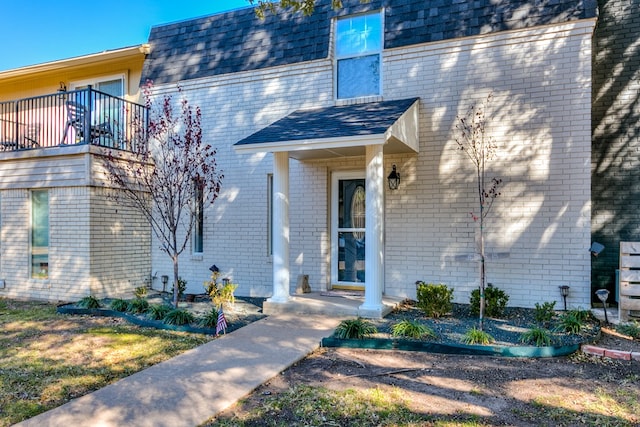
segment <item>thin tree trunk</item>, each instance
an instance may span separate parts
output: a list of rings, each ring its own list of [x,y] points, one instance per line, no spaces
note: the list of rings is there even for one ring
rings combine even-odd
[[[174,276],[173,299],[173,304],[174,308],[178,308],[179,288],[179,281],[178,258],[177,254],[172,255],[173,264]]]

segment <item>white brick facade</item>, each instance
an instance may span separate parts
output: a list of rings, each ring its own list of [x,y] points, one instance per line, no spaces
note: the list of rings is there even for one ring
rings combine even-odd
[[[487,253],[509,253],[508,258],[489,260],[487,267],[488,281],[510,294],[510,305],[532,307],[536,302],[561,301],[558,285],[570,285],[569,305],[587,307],[590,302],[590,156],[591,40],[594,22],[590,20],[387,50],[383,54],[383,96],[385,100],[420,97],[420,152],[416,155],[385,155],[385,172],[395,163],[403,178],[399,190],[385,193],[385,294],[415,298],[415,281],[441,282],[455,288],[455,301],[468,302],[470,291],[479,285],[476,263],[455,261],[457,256],[474,252],[475,226],[468,213],[475,209],[473,168],[455,144],[455,120],[472,104],[482,102],[490,91],[495,96],[489,111],[489,131],[499,144],[499,158],[492,162],[491,172],[505,181],[487,224]],[[203,257],[184,253],[180,260],[180,274],[188,283],[188,292],[202,292],[202,282],[209,278],[208,266],[215,264],[238,285],[237,295],[269,296],[272,290],[272,266],[268,251],[268,174],[272,173],[272,155],[238,155],[231,145],[296,109],[333,105],[333,61],[326,60],[181,82],[181,86],[190,103],[202,107],[205,139],[218,149],[218,162],[225,175],[221,197],[206,212]],[[292,292],[299,274],[309,274],[312,290],[319,291],[330,287],[330,183],[332,170],[364,170],[364,156],[302,162],[290,159],[290,259]],[[152,271],[172,276],[170,259],[153,244]],[[174,91],[174,86],[157,87],[161,91]]]
[[[130,295],[135,287],[144,285],[151,271],[150,254],[150,232],[148,224],[139,213],[116,204],[108,195],[108,189],[86,185],[90,180],[91,168],[69,168],[68,165],[89,164],[96,159],[90,154],[85,153],[72,158],[54,156],[40,163],[27,159],[2,162],[1,170],[21,169],[26,161],[35,165],[31,178],[27,173],[22,180],[10,176],[12,189],[3,189],[0,193],[0,213],[2,244],[0,248],[0,279],[5,280],[5,287],[0,289],[0,297],[57,301],[75,301],[89,295],[98,297],[113,296],[125,293]],[[49,277],[45,279],[31,279],[30,263],[31,189],[47,190],[49,197]],[[47,168],[58,172],[60,180],[45,180],[39,183],[32,176],[42,175]],[[69,175],[68,170],[79,170]]]

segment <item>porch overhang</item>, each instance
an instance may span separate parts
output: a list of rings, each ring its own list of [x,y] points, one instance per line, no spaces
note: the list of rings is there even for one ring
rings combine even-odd
[[[250,154],[270,152],[288,152],[289,157],[299,160],[304,160],[365,155],[365,146],[383,144],[385,154],[419,153],[418,126],[419,98],[328,107],[296,111],[238,142],[233,146],[238,154]]]

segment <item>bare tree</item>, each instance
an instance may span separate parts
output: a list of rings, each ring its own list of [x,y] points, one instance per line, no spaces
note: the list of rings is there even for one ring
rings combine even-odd
[[[494,201],[500,194],[498,189],[503,180],[495,177],[487,183],[486,171],[487,163],[496,157],[497,146],[494,139],[486,134],[486,110],[492,99],[492,94],[489,94],[483,104],[471,106],[464,117],[457,116],[456,128],[459,134],[456,140],[459,150],[463,151],[471,161],[475,168],[477,189],[478,213],[470,212],[472,219],[479,224],[479,232],[478,253],[480,260],[480,300],[479,329],[483,331],[485,306],[485,284],[486,280],[485,263],[484,222],[490,211]]]
[[[152,86],[150,82],[142,88],[148,110],[148,125],[143,127],[142,118],[135,118],[141,123],[135,127],[145,134],[140,137],[144,142],[136,145],[131,153],[122,153],[116,156],[111,150],[106,154],[104,163],[109,181],[118,190],[113,193],[117,201],[138,211],[148,220],[161,248],[172,259],[174,272],[173,289],[173,304],[177,307],[178,300],[179,256],[186,249],[191,237],[197,217],[205,206],[213,204],[220,192],[223,177],[216,162],[216,149],[202,139],[201,112],[200,107],[192,107],[184,97],[176,104],[170,95],[156,98],[152,95]]]

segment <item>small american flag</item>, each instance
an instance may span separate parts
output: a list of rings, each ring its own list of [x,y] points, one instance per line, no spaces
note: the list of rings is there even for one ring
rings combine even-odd
[[[217,322],[216,327],[216,335],[219,335],[220,332],[226,333],[227,324],[223,309],[221,304],[218,314]]]

